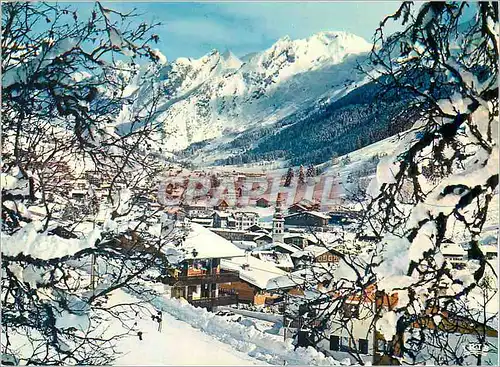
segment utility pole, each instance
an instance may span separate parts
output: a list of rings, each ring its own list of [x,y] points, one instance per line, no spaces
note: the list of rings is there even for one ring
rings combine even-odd
[[[91,257],[91,280],[92,294],[95,295],[95,278],[96,272],[95,265],[96,263],[95,254],[92,254]]]
[[[377,355],[378,351],[378,337],[376,328],[376,324],[378,317],[378,305],[377,305],[380,295],[379,291],[375,290],[374,298],[373,313],[374,311],[373,334],[373,348],[372,365],[378,365],[379,363],[379,359]]]

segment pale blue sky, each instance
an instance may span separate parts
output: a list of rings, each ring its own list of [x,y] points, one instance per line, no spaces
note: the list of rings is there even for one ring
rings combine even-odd
[[[158,48],[171,60],[181,56],[190,57],[200,57],[214,49],[218,49],[222,52],[228,49],[240,56],[267,48],[282,36],[289,35],[292,39],[304,38],[321,31],[347,31],[358,35],[370,41],[376,28],[385,15],[392,13],[398,8],[399,2],[394,1],[378,2],[351,2],[268,2],[180,3],[143,2],[123,3],[102,3],[107,7],[125,11],[135,8],[142,14],[141,20],[154,20],[164,23],[157,31],[161,38]],[[78,3],[79,9],[92,7],[91,3]]]

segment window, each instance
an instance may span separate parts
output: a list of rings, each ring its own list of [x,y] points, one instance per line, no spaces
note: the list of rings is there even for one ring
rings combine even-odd
[[[381,339],[378,339],[377,342],[377,349],[378,351],[383,353],[385,350],[385,340]]]
[[[358,345],[359,351],[360,353],[364,354],[368,354],[368,340],[364,339],[359,339]]]
[[[340,340],[339,336],[333,335],[331,335],[330,338],[330,350],[337,351],[339,351],[340,344]]]

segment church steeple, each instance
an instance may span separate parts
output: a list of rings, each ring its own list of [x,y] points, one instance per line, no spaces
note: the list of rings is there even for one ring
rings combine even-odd
[[[272,236],[273,242],[283,242],[284,232],[284,223],[285,221],[283,215],[279,206],[277,206],[273,217],[272,226]]]

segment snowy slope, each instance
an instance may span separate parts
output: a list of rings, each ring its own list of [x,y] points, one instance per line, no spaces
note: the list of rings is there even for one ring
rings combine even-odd
[[[264,361],[253,358],[246,354],[236,350],[230,346],[178,319],[165,312],[162,316],[162,330],[158,331],[158,323],[150,319],[143,319],[138,322],[138,326],[143,334],[143,341],[139,340],[138,336],[132,335],[120,341],[117,347],[120,357],[115,361],[115,365],[146,365],[150,366],[159,365],[216,365],[221,366],[226,365],[231,366],[240,365],[267,365]],[[114,293],[113,299],[122,302],[135,302],[135,298],[125,293],[119,291]],[[151,306],[152,310],[157,311]]]
[[[239,351],[259,360],[260,364],[287,365],[340,365],[341,363],[333,358],[327,356],[311,347],[305,348],[301,347],[297,348],[292,344],[293,340],[289,338],[285,341],[273,335],[258,330],[253,326],[249,326],[245,323],[231,322],[202,308],[196,308],[184,301],[159,296],[149,301],[155,308],[168,314],[221,342],[232,347],[235,352]],[[242,356],[239,352],[235,356]],[[215,346],[220,345],[216,342]]]

